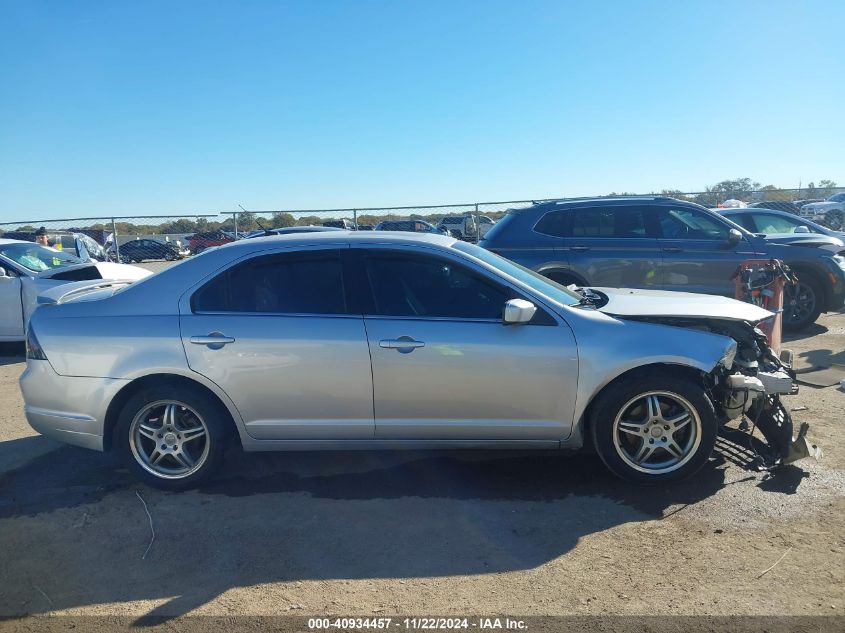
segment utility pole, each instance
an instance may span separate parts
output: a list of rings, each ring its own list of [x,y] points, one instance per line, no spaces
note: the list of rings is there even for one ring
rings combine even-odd
[[[118,237],[115,220],[116,219],[112,218],[112,233],[114,242],[115,252],[115,257],[117,262],[120,262],[120,257],[119,248]]]

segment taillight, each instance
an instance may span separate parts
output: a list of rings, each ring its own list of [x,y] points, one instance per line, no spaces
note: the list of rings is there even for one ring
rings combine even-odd
[[[26,355],[27,359],[42,360],[48,360],[36,337],[31,324],[28,327],[25,341],[26,349]]]

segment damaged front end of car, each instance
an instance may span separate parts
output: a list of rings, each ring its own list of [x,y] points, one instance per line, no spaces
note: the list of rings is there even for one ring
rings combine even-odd
[[[739,429],[753,435],[755,429],[759,429],[768,444],[768,449],[758,454],[758,468],[767,469],[791,463],[806,457],[820,458],[822,450],[807,439],[809,423],[801,422],[796,435],[790,410],[783,404],[782,397],[795,394],[799,391],[792,366],[792,353],[785,349],[779,357],[770,346],[766,334],[752,322],[713,318],[692,317],[664,319],[651,317],[644,320],[680,327],[707,331],[729,337],[737,344],[706,377],[706,387],[722,424],[741,419]]]

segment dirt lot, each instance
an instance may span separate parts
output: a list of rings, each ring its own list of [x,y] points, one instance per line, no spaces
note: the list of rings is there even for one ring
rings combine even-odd
[[[673,487],[650,489],[627,486],[609,476],[595,457],[500,453],[412,453],[232,454],[222,477],[198,491],[172,495],[139,486],[111,456],[57,444],[34,434],[25,422],[16,381],[24,366],[19,349],[6,347],[0,360],[0,615],[51,614],[100,614],[114,619],[147,615],[322,614],[516,614],[845,615],[845,439],[842,434],[844,394],[835,387],[820,389],[805,386],[787,401],[798,421],[810,421],[812,439],[826,451],[821,463],[805,460],[769,475],[748,470],[749,450],[731,439],[721,439],[719,452],[694,480]],[[845,363],[845,313],[823,317],[806,335],[791,342],[798,365]],[[140,497],[147,503],[156,533],[150,552],[150,524]]]

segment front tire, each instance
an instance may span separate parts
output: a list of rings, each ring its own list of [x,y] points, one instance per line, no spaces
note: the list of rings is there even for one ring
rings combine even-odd
[[[170,385],[162,384],[143,389],[130,398],[121,411],[115,432],[117,445],[124,461],[132,472],[145,483],[153,487],[170,490],[181,490],[192,487],[206,479],[220,467],[226,446],[229,414],[217,401],[202,390],[188,385]]]
[[[676,378],[664,372],[656,371],[627,377],[610,384],[597,398],[589,420],[594,447],[609,470],[622,479],[641,484],[655,484],[683,479],[698,471],[708,460],[715,445],[718,425],[713,405],[702,386],[684,378]]]
[[[787,284],[784,288],[784,296],[783,329],[788,332],[796,332],[804,329],[816,321],[821,313],[823,296],[821,285],[811,275],[803,274],[799,271],[797,284]]]

